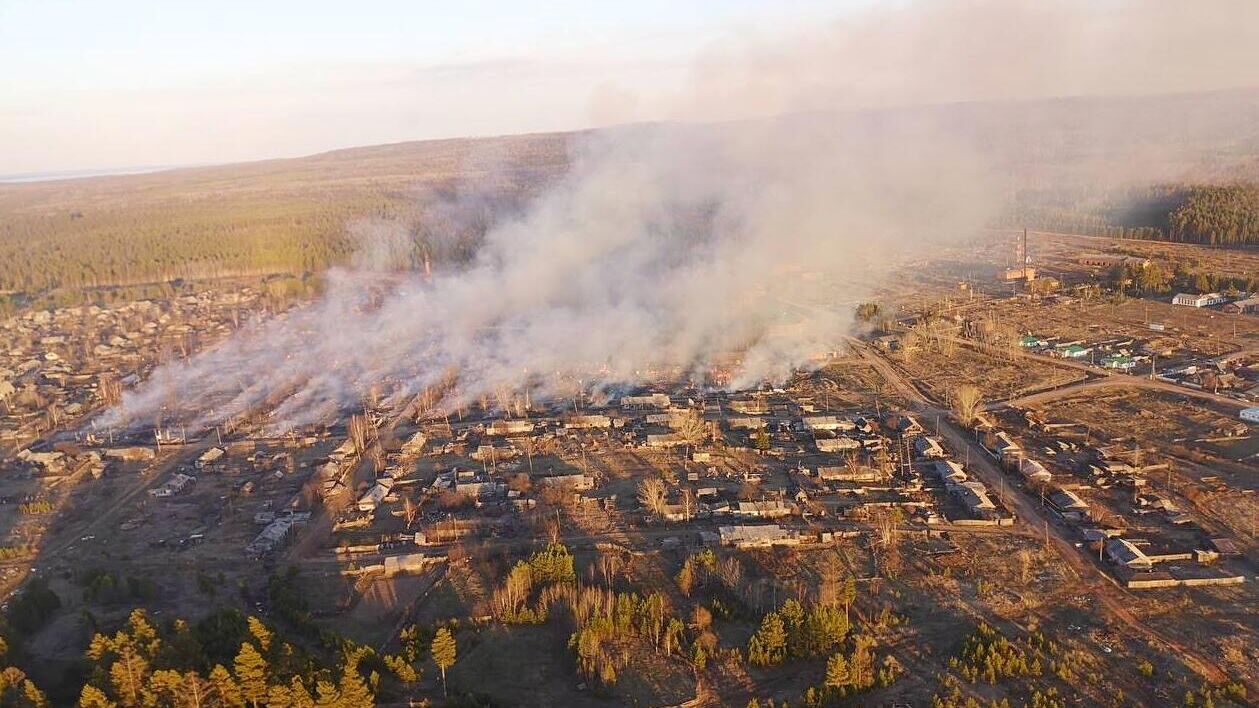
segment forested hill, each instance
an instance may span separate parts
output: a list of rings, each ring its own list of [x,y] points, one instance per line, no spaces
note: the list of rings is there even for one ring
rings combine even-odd
[[[1187,191],[1184,199],[1168,214],[1168,239],[1176,241],[1220,245],[1259,244],[1259,186],[1251,185],[1197,187]]]
[[[1143,188],[1129,188],[1088,192],[1081,190],[1031,191],[1021,193],[1001,221],[1007,227],[1025,227],[1044,231],[1223,246],[1259,246],[1259,182],[1228,184],[1166,184]]]
[[[347,149],[301,158],[123,176],[22,184],[0,184],[0,301],[53,290],[264,273],[311,273],[351,259],[359,248],[360,224],[386,222],[408,234],[413,258],[458,259],[468,256],[495,214],[516,209],[566,170],[579,133],[417,142]],[[1259,88],[1188,95],[977,103],[846,113],[805,114],[756,123],[767,133],[795,130],[797,121],[824,121],[878,138],[918,120],[993,156],[1009,184],[1007,226],[1227,244],[1255,242],[1255,190],[1250,187],[1208,186],[1254,182],[1259,176]],[[735,131],[748,128],[747,122],[693,127],[682,129]],[[611,130],[671,130],[679,126],[655,125]]]
[[[481,197],[493,194],[506,200],[521,199],[567,168],[570,134],[546,134],[499,138],[418,142],[342,150],[301,158],[123,176],[18,184],[0,184],[0,292],[132,283],[256,273],[316,271],[347,260],[356,249],[353,224],[383,218],[405,229],[420,229],[420,212],[433,203],[461,205],[462,213],[429,210],[423,222],[430,231],[476,231],[476,199],[460,199],[462,185],[476,183]],[[433,250],[460,249],[458,239],[444,238]],[[422,243],[426,234],[416,233],[416,241]]]

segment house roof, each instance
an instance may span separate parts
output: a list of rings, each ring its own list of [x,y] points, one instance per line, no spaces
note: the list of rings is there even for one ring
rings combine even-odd
[[[1106,550],[1109,555],[1118,562],[1130,566],[1136,565],[1143,566],[1152,566],[1152,560],[1132,543],[1124,539],[1118,537],[1109,539],[1106,543]]]

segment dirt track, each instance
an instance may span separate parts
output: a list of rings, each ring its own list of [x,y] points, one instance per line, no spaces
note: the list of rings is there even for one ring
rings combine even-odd
[[[1211,660],[1148,626],[1133,614],[1124,604],[1128,594],[1082,555],[1064,535],[1064,528],[1052,522],[1047,513],[1018,489],[1004,498],[1023,522],[1044,529],[1056,552],[1086,585],[1082,589],[1096,598],[1100,606],[1135,633],[1154,643],[1169,647],[1191,669],[1211,683],[1223,683],[1229,676]],[[913,384],[905,378],[887,361],[856,340],[852,340],[853,346],[888,382],[910,401],[917,412],[928,416],[937,415],[941,417],[940,433],[955,450],[972,449],[970,468],[992,489],[1002,485],[1004,474],[978,444],[948,418],[948,412],[927,401]]]

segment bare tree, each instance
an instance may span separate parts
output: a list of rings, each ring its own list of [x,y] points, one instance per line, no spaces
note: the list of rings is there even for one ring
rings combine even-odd
[[[684,518],[689,521],[696,506],[694,495],[690,489],[683,489],[680,496],[681,502],[683,508]]]
[[[107,374],[102,376],[99,383],[98,394],[105,405],[115,405],[121,400],[122,390],[122,386],[119,380],[111,374]],[[0,399],[4,399],[4,387],[3,382],[0,382]]]
[[[612,552],[602,552],[597,556],[596,566],[605,586],[611,588],[616,577],[617,577],[624,566],[624,562],[620,553]]]
[[[367,442],[370,436],[371,423],[364,416],[356,415],[351,416],[348,426],[348,433],[350,438],[354,444],[356,452],[360,454],[366,451],[367,447]]]
[[[982,392],[976,385],[968,384],[960,387],[954,394],[953,409],[959,420],[963,425],[969,425],[977,418],[982,406]]]
[[[709,438],[709,428],[697,410],[687,410],[673,418],[672,427],[686,443],[690,447],[697,447]]]
[[[658,516],[662,514],[666,507],[666,489],[663,481],[659,478],[651,477],[641,481],[638,486],[638,499],[641,505],[652,514]]]
[[[552,544],[558,543],[561,537],[561,527],[558,516],[548,516],[544,518],[543,523],[544,531],[549,543]]]
[[[846,451],[843,455],[843,464],[848,473],[855,478],[862,468],[861,457],[858,451],[854,449]]]
[[[420,505],[413,501],[410,496],[404,496],[404,517],[408,529],[413,527],[418,517],[420,510]]]
[[[726,588],[732,592],[739,593],[744,573],[742,564],[739,559],[733,556],[729,556],[719,563],[717,567],[717,575]]]
[[[922,337],[921,333],[915,329],[911,329],[901,334],[899,338],[899,348],[902,359],[906,362],[912,361],[917,352],[921,348]]]
[[[509,489],[522,493],[527,493],[533,487],[530,475],[523,473],[518,473],[509,480]]]

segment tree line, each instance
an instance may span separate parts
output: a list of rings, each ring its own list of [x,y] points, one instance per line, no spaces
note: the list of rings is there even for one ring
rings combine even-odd
[[[1027,190],[1015,194],[998,222],[999,226],[1095,236],[1223,246],[1259,245],[1259,185],[1247,183],[1221,185],[1201,184],[1175,184],[1113,190]]]
[[[83,610],[82,626],[90,635],[81,661],[67,669],[56,681],[40,686],[43,680],[23,670],[35,661],[23,649],[26,640],[38,633],[61,607],[61,600],[42,578],[31,581],[11,599],[0,620],[0,706],[39,708],[70,703],[86,708],[363,708],[413,695],[427,665],[438,670],[444,687],[446,671],[457,661],[456,625],[432,627],[410,626],[402,631],[398,653],[386,654],[347,639],[315,623],[291,571],[272,577],[267,591],[278,626],[230,608],[216,609],[194,623],[179,619],[157,624],[144,609],[133,609],[121,627],[103,626],[90,611]],[[86,598],[117,601],[132,600],[147,593],[133,582],[122,583],[118,575],[96,570],[79,578]]]

